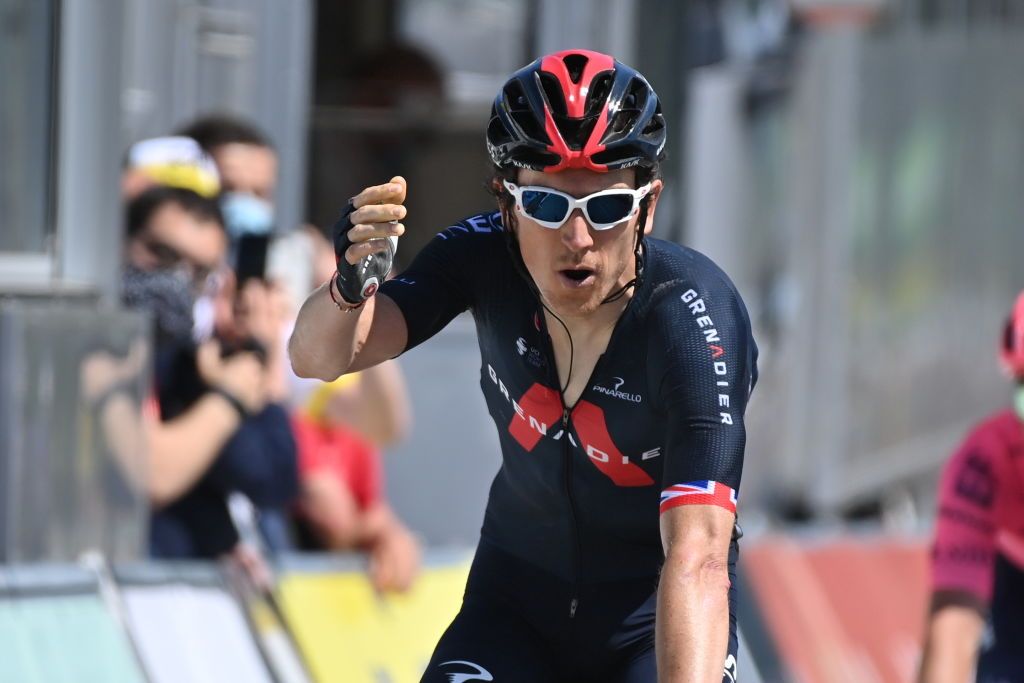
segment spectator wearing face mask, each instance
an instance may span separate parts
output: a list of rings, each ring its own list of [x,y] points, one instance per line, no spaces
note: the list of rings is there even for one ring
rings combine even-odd
[[[259,312],[284,305],[277,283],[267,279],[264,272],[253,273],[239,272],[240,262],[255,251],[263,251],[257,259],[265,264],[272,249],[271,242],[279,237],[275,232],[274,197],[276,186],[277,154],[269,140],[260,130],[245,121],[226,115],[211,115],[196,120],[182,129],[181,135],[195,141],[212,162],[220,180],[221,193],[218,198],[229,240],[227,261],[237,272],[226,272],[208,303],[200,302],[197,329],[201,336],[211,334],[215,330],[231,329],[237,306],[255,307],[257,313],[254,317],[259,331],[266,331],[267,325],[257,323],[267,318]],[[273,379],[270,391],[272,400],[284,401],[287,393],[284,339],[270,339],[262,337],[268,356],[268,365]],[[247,296],[243,293],[252,275],[256,281]],[[288,314],[275,310],[275,316]]]
[[[300,536],[308,547],[333,550],[364,550],[370,555],[370,578],[380,590],[405,590],[419,571],[420,556],[419,542],[391,509],[384,496],[380,450],[404,436],[409,420],[408,397],[398,364],[384,364],[351,381],[329,386],[317,381],[298,381],[284,360],[284,343],[298,308],[310,291],[333,275],[335,268],[333,245],[312,225],[277,235],[269,251],[267,264],[272,284],[248,283],[247,307],[252,310],[251,320],[267,319],[267,309],[288,311],[279,346],[273,349],[267,336],[261,337],[281,358],[286,397],[293,410],[293,429],[298,443],[301,481],[298,513]],[[276,189],[277,155],[268,138],[251,124],[231,116],[215,115],[197,119],[179,132],[197,141],[216,165],[223,187],[220,203],[232,242],[272,232],[274,221],[273,201]],[[230,299],[233,283],[229,282],[222,295]]]
[[[125,156],[121,182],[122,196],[129,203],[147,190],[161,186],[190,190],[204,197],[216,199],[221,191],[220,175],[212,159],[195,140],[184,136],[167,136],[142,140],[132,145]],[[198,341],[211,337],[215,312],[215,296],[224,285],[226,273],[223,267],[224,245],[218,244],[222,262],[206,267],[208,274],[202,289],[197,296],[193,310],[194,326],[193,335]],[[196,243],[194,238],[185,242],[185,249]],[[223,243],[223,228],[217,238]]]
[[[286,506],[297,493],[295,449],[287,414],[281,407],[268,402],[266,353],[260,342],[240,328],[233,338],[194,345],[192,313],[195,298],[212,270],[223,261],[227,242],[217,202],[180,188],[155,187],[140,194],[128,207],[123,296],[126,305],[151,312],[155,325],[155,414],[149,419],[150,463],[146,486],[155,509],[151,527],[151,551],[157,557],[214,557],[236,549],[238,536],[227,509],[227,497],[236,491],[247,495],[258,509],[270,511]]]
[[[212,159],[220,176],[221,188],[220,204],[225,218],[225,224],[233,240],[245,234],[266,234],[271,232],[274,221],[274,200],[278,165],[277,154],[268,138],[254,126],[242,120],[226,115],[210,115],[196,120],[182,129],[181,134],[195,140]]]

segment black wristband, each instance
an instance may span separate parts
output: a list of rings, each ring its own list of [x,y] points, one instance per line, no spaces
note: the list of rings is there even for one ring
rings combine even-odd
[[[210,388],[210,393],[217,395],[225,399],[238,414],[241,420],[244,421],[251,417],[251,413],[237,396],[222,387],[215,386]]]

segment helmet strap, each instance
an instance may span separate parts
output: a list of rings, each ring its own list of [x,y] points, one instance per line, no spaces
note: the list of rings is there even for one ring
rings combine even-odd
[[[635,273],[633,278],[617,290],[604,299],[601,303],[604,304],[613,302],[619,299],[632,287],[639,287],[642,282],[644,267],[645,265],[642,246],[642,240],[647,219],[647,203],[646,199],[641,206],[637,227],[636,238],[634,247],[635,265]]]

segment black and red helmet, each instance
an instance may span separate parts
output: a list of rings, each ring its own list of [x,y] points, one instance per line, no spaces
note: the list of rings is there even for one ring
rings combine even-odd
[[[551,172],[572,168],[581,168],[599,172],[632,167],[654,168],[661,159],[666,138],[666,130],[659,100],[652,87],[640,73],[605,54],[584,50],[568,50],[543,57],[516,72],[505,84],[495,100],[487,132],[487,147],[492,160],[499,168],[516,167]]]
[[[1006,322],[1000,352],[1000,361],[1005,372],[1015,380],[1024,380],[1024,292],[1020,292]]]

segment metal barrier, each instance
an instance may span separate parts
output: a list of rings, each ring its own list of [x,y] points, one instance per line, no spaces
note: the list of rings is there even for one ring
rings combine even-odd
[[[0,562],[72,561],[85,550],[100,550],[115,561],[143,558],[149,504],[130,484],[145,461],[145,443],[139,430],[128,424],[113,444],[97,410],[112,388],[132,397],[138,410],[149,390],[148,319],[137,313],[62,302],[0,301],[0,433],[5,435],[0,447]]]
[[[0,680],[24,683],[71,683],[81,681],[101,681],[113,683],[143,683],[146,678],[135,656],[130,640],[102,595],[101,584],[95,573],[82,567],[60,565],[35,565],[26,567],[0,567]]]

